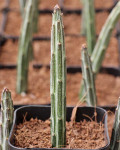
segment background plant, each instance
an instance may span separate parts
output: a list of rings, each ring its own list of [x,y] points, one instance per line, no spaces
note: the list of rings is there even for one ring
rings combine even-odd
[[[85,34],[87,39],[87,43],[88,51],[89,55],[91,55],[93,51],[96,41],[96,37],[95,22],[95,11],[94,4],[94,0],[81,0],[81,1],[83,5],[82,14],[81,31],[84,36]]]
[[[38,19],[39,15],[38,8],[40,0],[34,0],[33,6],[34,14],[33,12],[34,16],[34,17],[33,21],[34,19],[33,24],[33,31],[36,32],[38,31]],[[24,19],[25,9],[25,5],[27,4],[26,0],[19,0],[20,8],[21,14],[23,19]]]
[[[85,90],[86,94],[86,101],[89,106],[96,106],[97,102],[96,92],[94,80],[94,75],[92,69],[92,65],[89,54],[88,53],[86,45],[84,45],[86,44],[82,45],[81,55],[82,65],[82,76],[84,83]]]
[[[95,76],[96,76],[99,71],[103,60],[108,46],[112,32],[114,28],[120,17],[120,0],[116,5],[111,12],[104,25],[101,31],[96,44],[92,53],[91,57],[92,65],[92,69]],[[84,86],[83,81],[82,81],[80,93],[79,92],[80,99],[84,94]]]
[[[31,60],[33,56],[33,52],[31,47],[33,31],[33,25],[34,11],[34,7],[33,9],[34,4],[34,0],[31,0],[27,1],[25,9],[26,10],[24,14],[24,19],[22,24],[21,33],[19,41],[19,51],[18,56],[17,73],[17,93],[26,92],[27,90],[28,74],[29,61]]]

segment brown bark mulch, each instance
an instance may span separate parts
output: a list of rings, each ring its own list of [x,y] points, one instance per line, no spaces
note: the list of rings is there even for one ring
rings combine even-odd
[[[106,143],[104,135],[104,125],[101,123],[102,122],[98,123],[94,121],[89,121],[83,120],[85,121],[75,122],[74,126],[71,122],[66,122],[66,144],[67,142],[66,148],[75,148],[92,149],[96,149],[102,147],[103,147],[107,144]],[[51,148],[50,133],[50,122],[51,121],[47,120],[45,122],[40,120],[31,118],[31,119],[32,120],[23,122],[23,124],[19,124],[17,127],[17,128],[15,136],[15,144],[17,147],[26,148]]]

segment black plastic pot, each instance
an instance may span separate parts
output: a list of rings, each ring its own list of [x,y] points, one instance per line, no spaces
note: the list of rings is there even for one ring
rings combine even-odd
[[[27,112],[26,120],[30,120],[31,118],[35,118],[37,117],[38,119],[45,120],[49,118],[50,116],[50,106],[24,106],[19,108],[15,111],[14,116],[13,127],[12,127],[8,143],[10,148],[9,150],[29,150],[27,149],[34,150],[47,150],[49,149],[47,148],[29,148],[19,148],[14,146],[14,137],[16,126],[17,125],[23,122],[23,117],[26,113]],[[98,122],[103,121],[105,127],[104,134],[105,134],[106,146],[95,150],[108,150],[109,148],[110,141],[109,140],[107,125],[107,112],[103,109],[99,107],[96,108],[97,116],[97,120]],[[76,115],[76,120],[77,122],[84,119],[88,120],[88,118],[82,115],[84,114],[89,115],[87,116],[93,117],[95,109],[94,107],[78,107]],[[66,120],[69,121],[70,121],[71,114],[73,109],[73,107],[67,107],[67,113]],[[64,148],[60,148],[62,149],[56,149],[59,150],[67,150]],[[49,150],[54,150],[57,148],[51,148]],[[75,150],[77,149],[72,149]],[[83,149],[78,149],[81,150]]]

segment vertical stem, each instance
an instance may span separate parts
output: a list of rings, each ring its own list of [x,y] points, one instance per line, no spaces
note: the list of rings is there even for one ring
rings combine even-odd
[[[95,74],[98,73],[98,72],[100,68],[105,55],[105,53],[107,49],[110,39],[112,32],[116,24],[120,18],[120,1],[119,1],[116,6],[115,6],[107,19],[107,20],[104,25],[101,32],[100,33],[99,37],[96,44],[93,52],[91,56],[92,64],[93,71]]]
[[[13,121],[13,117],[14,113],[13,104],[11,97],[11,95],[10,91],[6,88],[5,88],[2,93],[1,100],[1,108],[2,118],[1,133],[1,150],[6,150],[10,149],[8,147],[8,140],[9,136]]]
[[[85,12],[86,18],[85,16],[86,20],[85,22],[86,26],[86,30],[87,42],[88,52],[90,56],[91,56],[94,49],[94,47],[96,42],[96,38],[95,23],[95,15],[94,4],[94,0],[85,0],[85,10],[86,14]]]
[[[82,45],[81,57],[82,59],[82,75],[84,83],[85,90],[87,93],[87,97],[86,95],[87,99],[86,101],[88,105],[89,106],[96,106],[97,102],[96,92],[94,80],[94,76],[92,70],[92,65],[87,49],[86,45]]]
[[[50,82],[51,103],[51,138],[52,146],[57,148],[64,147],[66,143],[66,65],[65,52],[64,35],[63,26],[61,10],[57,4],[54,9],[54,11],[52,19],[51,41],[51,56]]]
[[[18,56],[17,73],[17,93],[26,92],[27,90],[28,74],[29,60],[30,62],[31,57],[30,53],[31,51],[31,47],[33,31],[33,6],[34,0],[29,0],[28,2],[27,0],[25,11],[26,9],[26,11],[23,22],[21,30],[21,33],[19,43],[19,51]]]

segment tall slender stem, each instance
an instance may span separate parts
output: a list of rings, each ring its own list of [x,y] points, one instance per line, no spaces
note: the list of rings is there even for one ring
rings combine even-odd
[[[33,28],[33,6],[34,0],[29,0],[28,2],[27,0],[25,11],[26,9],[26,11],[23,22],[21,30],[21,33],[19,41],[19,51],[18,56],[17,73],[17,93],[25,92],[27,91],[28,73],[29,62],[31,58],[31,46],[32,42]]]
[[[2,118],[1,133],[1,150],[6,150],[10,149],[8,147],[8,140],[9,136],[13,121],[14,110],[13,107],[13,102],[11,98],[11,92],[6,88],[5,88],[2,93],[1,100],[1,108]]]
[[[95,23],[95,13],[94,4],[94,0],[85,0],[84,4],[85,2],[85,10],[86,14],[85,12],[86,18],[85,16],[86,20],[85,22],[86,26],[86,32],[87,42],[88,52],[90,56],[91,56],[95,46],[96,42],[96,38]]]
[[[82,61],[82,75],[84,83],[85,91],[87,94],[86,93],[87,97],[86,95],[87,100],[86,101],[89,106],[96,106],[97,102],[96,92],[94,80],[94,77],[92,69],[92,65],[89,54],[88,53],[86,45],[82,45],[81,57]]]
[[[54,12],[52,17],[52,21],[51,40],[51,52],[50,77],[50,84],[51,102],[51,138],[52,146],[57,148],[64,147],[66,143],[66,67],[65,48],[64,37],[63,24],[61,11],[58,5],[56,5],[54,9]]]

